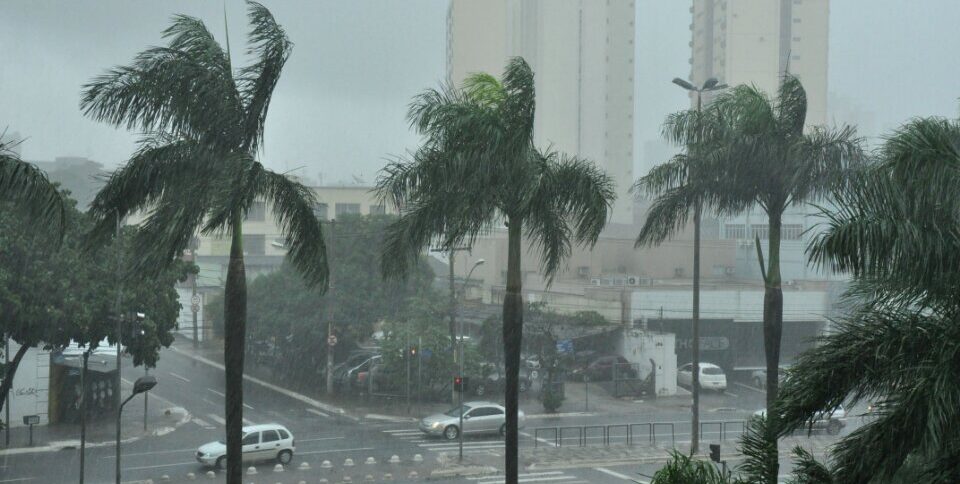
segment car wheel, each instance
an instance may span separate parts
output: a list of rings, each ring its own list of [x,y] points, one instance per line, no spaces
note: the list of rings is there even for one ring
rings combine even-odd
[[[215,467],[220,470],[225,470],[226,462],[226,458],[225,456],[221,456],[216,460]]]
[[[505,423],[501,425],[499,429],[499,433],[501,437],[505,437],[506,433],[506,425]]]
[[[486,392],[485,384],[481,383],[476,386],[474,391],[475,395],[479,396],[483,396]]]
[[[444,429],[444,437],[449,440],[455,440],[459,435],[459,429],[454,425],[450,425]]]
[[[831,420],[828,425],[826,430],[829,435],[835,435],[839,433],[840,431],[841,426],[839,422],[835,420]]]
[[[278,453],[277,458],[278,462],[285,465],[290,463],[294,454],[289,450],[283,450]]]

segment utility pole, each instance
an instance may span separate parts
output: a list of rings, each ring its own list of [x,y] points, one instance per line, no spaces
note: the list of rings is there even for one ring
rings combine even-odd
[[[191,274],[191,290],[192,288],[191,302],[193,329],[193,348],[197,350],[199,342],[198,315],[199,307],[196,301],[198,300],[197,295],[197,278],[198,274]],[[191,256],[192,262],[196,267],[196,244],[194,241],[191,251]]]
[[[328,339],[326,369],[326,395],[331,396],[334,392],[334,382],[333,377],[335,337],[333,331],[333,323],[334,313],[333,302],[334,280],[333,270],[329,272],[327,299],[328,325]],[[331,260],[334,247],[334,243],[335,219],[332,219],[329,225],[327,251],[327,260]]]
[[[117,418],[116,435],[116,455],[120,455],[121,432],[121,428],[119,424],[121,408],[121,360],[122,348],[121,341],[123,317],[121,312],[123,284],[122,265],[121,228],[121,220],[119,212],[117,212],[116,227],[116,235],[115,242],[117,245],[117,281],[118,285],[115,312],[117,316],[115,332],[116,360],[116,373],[114,393],[114,401]],[[120,460],[116,459],[116,476],[120,476]]]
[[[458,351],[456,313],[457,309],[456,302],[455,273],[455,252],[464,250],[470,251],[473,247],[452,247],[448,248],[433,249],[434,252],[448,252],[449,280],[450,297],[449,310],[449,331],[451,343],[451,350],[453,354],[454,364],[458,363]],[[456,391],[452,389],[451,394],[451,402],[455,402],[457,398]],[[453,377],[457,376],[456,364],[453,369]]]
[[[86,432],[86,412],[87,414],[86,401],[87,387],[86,376],[88,364],[88,360],[91,349],[89,348],[83,352],[82,359],[82,365],[80,377],[80,401],[80,417],[81,421],[80,438],[80,474],[79,483],[83,484],[85,475],[85,454]]]
[[[144,392],[144,408],[143,427],[143,431],[146,432],[147,430],[147,425],[148,403],[148,392]],[[144,376],[146,376],[150,373],[145,363],[144,366]]]
[[[9,432],[10,428],[10,392],[8,390],[5,396],[5,417],[4,421],[6,425],[4,432],[5,436],[5,446],[10,447],[10,436]],[[5,334],[5,341],[4,356],[5,364],[4,368],[5,372],[9,367],[9,353],[10,349],[9,344],[9,335]]]

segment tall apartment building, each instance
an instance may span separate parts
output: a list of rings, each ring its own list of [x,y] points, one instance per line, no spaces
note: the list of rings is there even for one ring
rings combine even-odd
[[[694,0],[690,10],[692,14],[691,69],[690,78],[696,85],[713,76],[730,85],[746,83],[755,85],[771,95],[775,95],[782,74],[787,70],[800,78],[806,90],[808,99],[807,124],[824,124],[827,119],[827,76],[829,25],[829,0]]]
[[[448,13],[447,54],[447,77],[457,85],[471,73],[481,71],[499,75],[510,57],[521,56],[532,66],[536,77],[537,101],[535,141],[540,148],[548,147],[593,160],[617,181],[618,200],[613,209],[612,223],[633,224],[633,199],[627,192],[633,181],[634,89],[634,0],[452,0]]]

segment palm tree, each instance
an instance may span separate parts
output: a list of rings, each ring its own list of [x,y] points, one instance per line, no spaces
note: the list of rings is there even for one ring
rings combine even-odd
[[[725,194],[724,190],[707,187],[712,181],[706,176],[709,172],[702,159],[715,141],[713,129],[717,122],[710,120],[711,111],[704,113],[702,107],[702,93],[725,88],[714,78],[709,78],[699,89],[678,77],[672,82],[697,95],[697,106],[695,110],[682,111],[668,116],[663,128],[663,136],[672,142],[685,148],[684,152],[676,155],[667,162],[659,165],[637,181],[630,191],[656,197],[635,243],[635,248],[647,245],[658,245],[675,233],[686,224],[689,213],[693,212],[694,239],[692,317],[692,361],[693,367],[692,398],[691,455],[699,451],[699,367],[699,295],[700,273],[700,221],[705,202],[713,202],[712,198]]]
[[[32,164],[22,161],[17,153],[11,149],[16,142],[3,143],[4,133],[0,133],[0,200],[13,203],[17,207],[23,209],[39,226],[51,228],[61,239],[65,231],[66,209],[65,200],[55,184],[50,181],[45,173]]]
[[[960,390],[957,357],[960,352],[960,217],[960,148],[960,121],[928,118],[913,120],[891,134],[880,151],[877,162],[864,170],[849,186],[837,193],[835,209],[822,211],[827,229],[811,243],[808,251],[812,261],[854,274],[854,283],[848,294],[855,307],[835,322],[832,332],[822,338],[819,346],[802,354],[785,381],[777,409],[783,433],[805,424],[816,412],[835,407],[843,402],[873,401],[879,409],[869,421],[834,446],[830,468],[839,483],[887,482],[915,472],[912,482],[960,482],[960,438],[956,428],[960,418]]]
[[[140,53],[130,66],[114,68],[85,86],[81,105],[86,115],[113,125],[141,129],[147,133],[131,159],[111,176],[92,204],[91,212],[98,221],[91,235],[92,243],[109,236],[117,219],[136,213],[147,213],[133,244],[142,256],[139,270],[154,271],[173,262],[183,252],[198,229],[205,233],[227,233],[232,237],[225,292],[225,328],[227,483],[240,483],[241,475],[242,384],[246,311],[246,291],[242,223],[254,200],[266,200],[273,205],[272,210],[284,234],[288,257],[310,284],[326,289],[328,270],[321,224],[314,215],[315,197],[309,189],[283,175],[266,170],[256,158],[262,146],[264,124],[272,94],[292,45],[267,8],[252,2],[248,5],[251,28],[249,54],[255,58],[254,64],[234,71],[229,57],[199,19],[178,15],[163,36],[169,39],[169,46],[152,48]]]
[[[772,407],[777,395],[782,326],[783,298],[781,286],[780,249],[782,216],[788,207],[820,199],[845,179],[844,174],[861,159],[861,148],[853,127],[845,126],[835,129],[819,126],[804,131],[807,107],[806,93],[797,78],[786,73],[779,87],[776,99],[771,99],[756,87],[741,85],[720,94],[710,107],[715,110],[719,142],[709,156],[707,177],[713,187],[721,187],[721,193],[714,193],[714,208],[721,213],[736,213],[758,206],[766,213],[768,221],[768,251],[765,265],[758,235],[756,239],[761,272],[765,285],[763,316],[764,345],[767,371],[767,407]]]
[[[448,86],[440,90],[428,90],[416,97],[408,113],[413,127],[425,137],[425,144],[408,159],[388,163],[378,181],[377,192],[400,210],[400,218],[388,230],[383,251],[382,268],[386,276],[403,276],[414,257],[436,239],[445,249],[469,243],[502,221],[506,226],[508,234],[507,286],[503,306],[503,335],[506,376],[506,450],[505,463],[507,482],[516,483],[518,474],[517,433],[518,389],[523,313],[520,261],[523,236],[537,248],[544,274],[551,281],[569,255],[573,244],[593,245],[605,224],[615,195],[612,180],[589,161],[557,153],[538,151],[533,144],[535,98],[533,73],[523,58],[510,59],[501,81],[488,74],[474,74],[466,80],[462,89]]]

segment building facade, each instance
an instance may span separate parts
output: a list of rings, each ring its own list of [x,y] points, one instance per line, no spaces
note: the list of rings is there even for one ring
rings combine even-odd
[[[510,57],[521,56],[530,64],[535,74],[537,97],[535,140],[537,145],[593,160],[617,182],[618,200],[614,207],[612,223],[631,224],[633,220],[631,196],[627,192],[633,180],[635,6],[632,0],[589,1],[585,0],[452,0],[448,14],[447,79],[458,86],[469,74],[482,71],[499,76]]]

